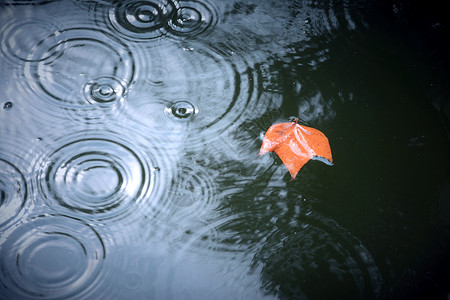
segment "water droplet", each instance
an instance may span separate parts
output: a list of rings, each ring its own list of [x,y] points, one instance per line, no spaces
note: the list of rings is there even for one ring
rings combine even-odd
[[[158,17],[158,10],[152,7],[153,8],[147,9],[143,9],[137,12],[136,17],[137,20],[141,22],[146,23],[154,22]]]
[[[310,19],[309,17],[305,19],[304,22],[306,24],[310,24],[311,22],[311,17]]]
[[[13,104],[14,103],[7,101],[9,102],[5,102],[3,106],[3,109],[8,110],[12,108]]]
[[[84,92],[85,96],[90,103],[100,103],[104,104],[107,103],[111,103],[115,101],[121,100],[125,93],[125,87],[123,83],[116,79],[111,77],[103,77],[92,81],[86,84],[84,88]]]
[[[195,115],[196,111],[196,109],[192,103],[185,101],[179,101],[174,103],[167,108],[166,109],[166,114],[171,118],[175,120],[186,120],[191,118]]]
[[[136,40],[148,41],[148,39],[157,38],[165,34],[167,25],[166,26],[167,20],[172,15],[173,15],[176,8],[172,1],[162,1],[167,3],[155,0],[149,0],[147,1],[140,0],[136,1],[117,1],[118,4],[111,8],[109,15],[111,25],[122,34],[129,38]]]
[[[218,17],[217,9],[213,5],[199,1],[187,1],[182,4],[168,21],[169,29],[172,34],[177,35],[184,35],[195,36],[203,32],[216,24]]]
[[[107,85],[102,85],[98,87],[98,93],[102,95],[103,96],[110,96],[114,93],[114,89],[111,86]]]

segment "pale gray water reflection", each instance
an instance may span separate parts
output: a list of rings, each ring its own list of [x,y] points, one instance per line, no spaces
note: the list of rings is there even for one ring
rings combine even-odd
[[[0,299],[380,299],[447,298],[450,236],[448,226],[448,137],[446,133],[444,75],[438,82],[433,71],[445,69],[432,50],[414,40],[423,32],[412,32],[401,26],[409,14],[405,6],[392,6],[373,1],[217,1],[213,0],[41,1],[6,1],[0,3]],[[329,138],[335,164],[332,168],[312,159],[301,171],[294,182],[276,154],[256,157],[265,131],[274,123],[285,122],[295,115],[301,123],[321,130]]]
[[[1,258],[2,298],[7,299],[30,298],[59,298],[86,297],[90,292],[100,282],[102,267],[106,252],[101,236],[93,227],[81,220],[63,215],[56,215],[49,214],[24,217],[20,221],[20,225],[2,233],[0,250]]]

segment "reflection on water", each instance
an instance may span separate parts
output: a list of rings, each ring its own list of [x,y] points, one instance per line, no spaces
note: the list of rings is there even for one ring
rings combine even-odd
[[[401,34],[381,31],[400,15],[398,6],[393,10],[373,1],[242,1],[185,0],[67,1],[0,1],[0,10],[0,252],[0,295],[9,299],[79,299],[83,298],[184,299],[198,298],[239,299],[288,298],[313,299],[334,298],[345,299],[396,298],[429,292],[422,285],[445,298],[448,286],[439,283],[441,273],[424,272],[427,258],[444,254],[447,232],[434,241],[436,227],[446,229],[449,223],[429,222],[426,214],[434,215],[436,206],[448,208],[443,199],[432,194],[445,185],[448,142],[432,107],[424,98],[430,85],[417,83],[416,74],[428,81],[424,62],[405,77],[403,69],[415,52],[399,42],[391,45]],[[275,122],[283,122],[296,115],[303,124],[322,130],[329,138],[336,164],[330,169],[312,160],[291,183],[286,169],[276,155],[256,157],[264,132]],[[412,281],[417,290],[404,291]],[[398,60],[396,52],[403,52],[404,58]],[[439,212],[439,220],[449,213]]]
[[[266,285],[266,289],[274,293],[278,292],[281,297],[294,298],[305,298],[309,295],[322,295],[329,298],[352,298],[358,295],[362,298],[371,298],[379,295],[382,277],[380,272],[370,252],[353,236],[344,229],[330,219],[317,215],[312,212],[307,212],[302,216],[300,224],[296,222],[283,227],[279,227],[273,234],[269,235],[263,246],[254,257],[257,262],[262,261],[266,262],[263,268],[263,281]],[[336,283],[346,288],[335,288]]]
[[[218,20],[218,12],[215,4],[208,1],[187,0],[178,2],[172,1],[164,1],[153,0],[149,1],[118,1],[113,5],[104,5],[100,2],[96,8],[99,20],[106,18],[104,21],[108,27],[112,26],[113,30],[119,32],[126,39],[130,39],[136,42],[146,42],[166,36],[195,37],[212,27]]]
[[[30,55],[31,59],[24,64],[24,74],[27,79],[20,88],[29,92],[30,105],[35,105],[40,109],[49,105],[55,105],[58,110],[54,109],[54,113],[58,115],[60,109],[67,110],[82,110],[88,106],[90,111],[95,107],[103,107],[109,110],[117,110],[123,101],[123,96],[133,80],[135,68],[133,58],[129,49],[120,41],[97,29],[85,28],[68,28],[55,33],[38,42],[39,47],[34,48]],[[40,97],[41,101],[46,101],[45,105],[34,100],[33,95],[44,93],[49,97]],[[92,55],[96,53],[102,53],[102,58],[92,59]]]
[[[50,207],[64,207],[70,210],[87,214],[87,218],[92,217],[101,219],[124,218],[129,214],[128,210],[137,210],[142,202],[152,198],[164,184],[159,183],[159,173],[156,168],[161,168],[163,157],[152,158],[139,152],[137,147],[126,142],[110,133],[107,139],[97,133],[86,130],[81,132],[71,132],[63,137],[52,140],[53,152],[41,156],[35,167],[36,185],[38,189],[37,197],[45,200]],[[153,207],[152,203],[148,203],[146,207]],[[128,139],[133,135],[129,134]]]
[[[10,299],[23,298],[66,298],[75,296],[80,297],[86,297],[99,281],[103,262],[105,258],[105,249],[100,236],[92,227],[80,220],[62,215],[38,215],[22,219],[20,225],[8,232],[4,232],[2,236],[1,260],[2,296]]]
[[[18,168],[6,160],[0,158],[1,172],[1,178],[0,185],[1,195],[0,202],[2,210],[0,212],[1,228],[5,228],[8,223],[15,218],[21,216],[21,211],[25,206],[29,196],[28,193],[28,184],[24,176]]]

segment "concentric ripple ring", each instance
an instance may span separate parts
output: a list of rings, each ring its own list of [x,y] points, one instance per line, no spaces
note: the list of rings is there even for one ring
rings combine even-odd
[[[71,297],[82,298],[95,286],[102,268],[102,264],[105,257],[105,249],[102,239],[95,229],[78,219],[62,215],[38,215],[25,220],[0,239],[0,268],[2,283],[0,290],[5,299],[59,299]]]
[[[113,30],[118,32],[125,38],[137,41],[148,41],[162,36],[166,34],[168,20],[175,10],[175,4],[171,1],[141,0],[143,1],[120,1],[108,11],[109,24],[111,24]]]
[[[218,12],[214,5],[207,1],[189,0],[187,1],[180,1],[176,11],[172,16],[168,23],[171,35],[186,37],[185,36],[193,37],[199,35],[213,27],[218,22]]]
[[[0,228],[4,229],[7,223],[11,222],[15,217],[20,217],[20,213],[28,199],[28,184],[22,172],[17,167],[6,160],[0,158]]]
[[[68,138],[63,138],[54,142],[60,146],[37,164],[37,184],[40,194],[53,209],[65,209],[76,215],[80,213],[97,220],[118,219],[124,218],[141,206],[143,202],[149,200],[155,185],[156,172],[152,172],[155,162],[139,151],[138,148],[116,136],[103,137],[98,134],[84,132],[79,134],[72,135]]]
[[[39,94],[43,92],[49,97],[41,97],[46,103],[65,109],[77,109],[91,107],[95,104],[110,102],[114,100],[122,100],[135,76],[135,63],[131,52],[125,44],[108,33],[98,29],[86,28],[70,28],[54,34],[47,37],[36,46],[30,55],[32,60],[25,64],[25,74],[27,78],[25,89],[34,94]],[[109,85],[112,95],[95,95],[95,86],[103,86],[102,92],[106,91],[105,85]],[[94,87],[93,98],[90,92],[85,92]],[[33,105],[43,105],[38,101],[33,101]],[[102,99],[106,96],[106,101]]]

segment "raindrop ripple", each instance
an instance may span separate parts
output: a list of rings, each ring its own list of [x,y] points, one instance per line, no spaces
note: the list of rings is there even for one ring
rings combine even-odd
[[[84,93],[86,100],[91,103],[96,104],[105,105],[113,103],[122,101],[125,95],[126,89],[125,83],[113,77],[102,77],[93,80],[85,84]]]
[[[172,36],[181,37],[196,37],[215,25],[218,21],[218,12],[216,7],[208,1],[198,1],[194,0],[184,1],[171,1],[165,0],[161,1],[151,0],[145,1],[120,1],[107,12],[108,20],[107,24],[111,25],[113,31],[117,31],[126,38],[136,41],[141,41],[145,42],[159,38],[168,34]]]
[[[204,141],[211,141],[217,138],[223,133],[235,129],[243,122],[249,118],[255,118],[274,105],[271,99],[261,98],[258,92],[260,73],[252,65],[252,57],[242,57],[238,54],[230,54],[228,50],[216,45],[196,48],[193,44],[193,50],[187,50],[176,47],[166,47],[164,53],[155,48],[151,49],[144,60],[150,63],[158,56],[159,65],[164,68],[164,73],[169,75],[161,79],[161,83],[151,85],[150,94],[141,100],[132,102],[128,100],[125,114],[137,122],[146,125],[155,123],[148,121],[149,117],[159,124],[167,123],[167,128],[177,127],[183,135],[185,146],[190,149],[204,145]],[[153,78],[157,75],[151,75],[151,68],[148,77]],[[156,72],[160,73],[160,67]],[[152,99],[151,103],[148,99]]]
[[[53,51],[41,53],[40,57],[34,57],[31,55],[40,44],[48,38],[53,39],[53,42],[55,42],[54,36],[49,37],[48,33],[57,31],[57,27],[50,22],[55,20],[49,21],[49,15],[44,16],[39,14],[35,14],[33,20],[19,19],[11,14],[14,12],[12,10],[10,16],[4,16],[9,22],[2,24],[2,29],[0,33],[0,51],[3,55],[2,56],[7,58],[14,64],[20,65],[26,62],[37,62],[45,60],[56,54]]]
[[[218,12],[215,6],[211,3],[207,1],[187,0],[189,1],[180,1],[176,11],[169,20],[168,24],[170,29],[170,33],[176,36],[187,37],[191,38],[201,34],[210,28],[214,27],[218,20]]]
[[[167,21],[176,9],[174,2],[165,0],[161,1],[153,0],[148,0],[146,1],[119,1],[111,8],[107,14],[109,20],[108,24],[112,25],[112,30],[119,33],[125,38],[137,41],[146,41],[160,37],[166,34],[167,28]]]
[[[299,297],[300,295],[310,297],[320,295],[320,298],[332,296],[353,295],[357,298],[375,298],[380,295],[382,276],[371,254],[358,239],[349,232],[330,219],[311,211],[302,216],[301,223],[291,228],[286,227],[280,228],[270,235],[262,248],[256,255],[254,261],[263,264],[262,275],[265,289],[280,296]],[[316,281],[324,278],[329,278],[328,282],[323,285],[318,286]],[[336,285],[341,285],[342,289],[334,290]],[[284,278],[283,282],[279,282],[280,278]]]
[[[20,212],[22,211],[28,198],[28,185],[24,175],[16,166],[6,160],[0,158],[0,230],[4,230],[7,224],[11,222],[12,220],[21,216]]]
[[[191,207],[190,211],[195,210],[196,217],[199,217],[207,207],[216,203],[217,197],[217,188],[214,180],[217,176],[214,170],[201,166],[198,162],[192,162],[190,164],[182,163],[177,166],[178,172],[176,176],[174,176],[170,189],[170,201],[179,208],[184,209]]]
[[[198,110],[193,104],[188,101],[181,100],[173,103],[169,105],[165,108],[165,113],[167,117],[173,121],[178,122],[186,121],[190,120],[196,116],[194,115],[198,113]]]
[[[0,269],[2,281],[0,288],[0,293],[8,299],[66,299],[70,297],[82,298],[94,288],[98,282],[105,254],[105,249],[102,239],[96,230],[81,220],[62,215],[38,215],[25,220],[0,239]]]
[[[151,209],[153,203],[146,203],[153,200],[161,184],[155,186],[159,172],[154,172],[157,166],[154,159],[149,157],[140,151],[139,147],[124,140],[110,133],[102,135],[90,132],[82,132],[53,141],[59,147],[42,159],[36,166],[38,190],[47,203],[54,209],[67,209],[74,214],[83,214],[87,217],[98,220],[121,219],[126,217],[135,211],[144,207]],[[127,140],[132,139],[128,135]]]
[[[46,112],[55,110],[55,107],[67,110],[94,109],[99,106],[104,106],[107,102],[109,107],[113,104],[120,104],[135,76],[135,63],[131,50],[121,41],[101,30],[90,28],[70,28],[48,36],[36,46],[30,55],[33,59],[25,64],[25,75],[29,80],[24,81],[24,90],[30,92],[30,104],[37,106]],[[34,101],[36,93],[41,95],[43,91],[47,97],[39,97],[39,101]],[[60,115],[57,109],[54,115]],[[46,55],[50,52],[54,55]]]

